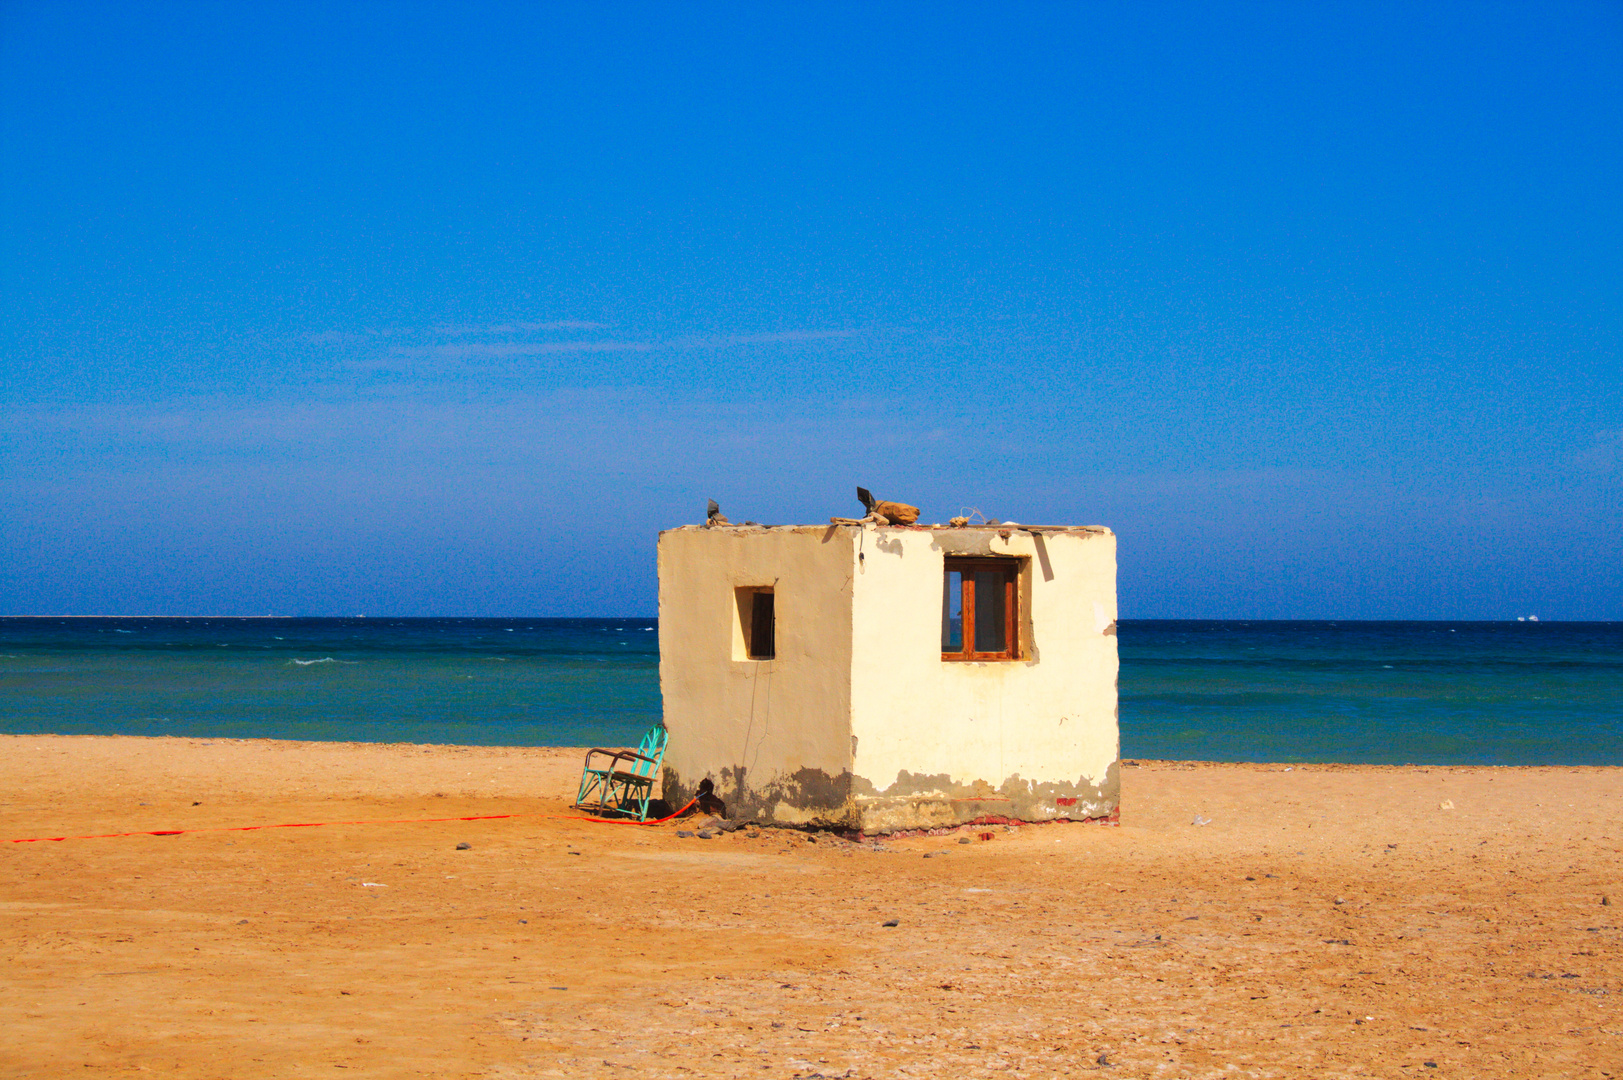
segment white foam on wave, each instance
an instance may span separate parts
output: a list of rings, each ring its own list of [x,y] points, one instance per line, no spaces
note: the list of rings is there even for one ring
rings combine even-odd
[[[357,664],[357,661],[344,661],[329,657],[311,660],[298,659],[296,658],[289,661],[290,664],[301,666],[307,666],[332,663],[339,664]]]

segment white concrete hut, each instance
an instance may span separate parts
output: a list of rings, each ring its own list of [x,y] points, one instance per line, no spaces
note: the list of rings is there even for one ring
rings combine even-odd
[[[663,796],[679,807],[708,776],[734,817],[880,833],[988,820],[1114,819],[1119,799],[1115,535],[1104,527],[963,526],[687,526],[663,532],[658,543],[660,675],[669,745],[664,759]]]

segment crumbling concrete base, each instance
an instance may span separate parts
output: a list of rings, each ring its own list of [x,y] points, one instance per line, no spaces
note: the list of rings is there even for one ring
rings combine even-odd
[[[1119,765],[1113,761],[1099,784],[1082,779],[1074,783],[1030,782],[1013,775],[996,787],[985,781],[955,783],[947,776],[926,777],[903,773],[882,792],[864,779],[847,772],[834,776],[804,768],[793,775],[755,782],[742,767],[723,770],[723,776],[711,778],[734,819],[789,826],[832,829],[868,835],[879,835],[956,828],[965,824],[1105,820],[1116,820],[1120,795]],[[704,778],[684,778],[668,765],[663,772],[663,794],[676,807],[691,799]]]

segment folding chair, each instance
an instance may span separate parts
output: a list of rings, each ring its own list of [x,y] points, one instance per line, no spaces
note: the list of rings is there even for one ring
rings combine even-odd
[[[637,821],[646,821],[654,781],[659,771],[668,734],[661,722],[647,730],[636,750],[626,749],[593,748],[587,752],[575,808],[589,811],[601,816],[626,818]],[[600,759],[594,766],[594,756]]]

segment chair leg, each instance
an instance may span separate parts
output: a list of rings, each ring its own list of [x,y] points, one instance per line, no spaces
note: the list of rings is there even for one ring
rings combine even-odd
[[[605,796],[606,778],[600,771],[584,772],[575,805],[584,808],[589,806],[593,795],[597,795],[597,804],[600,809],[603,805]]]

